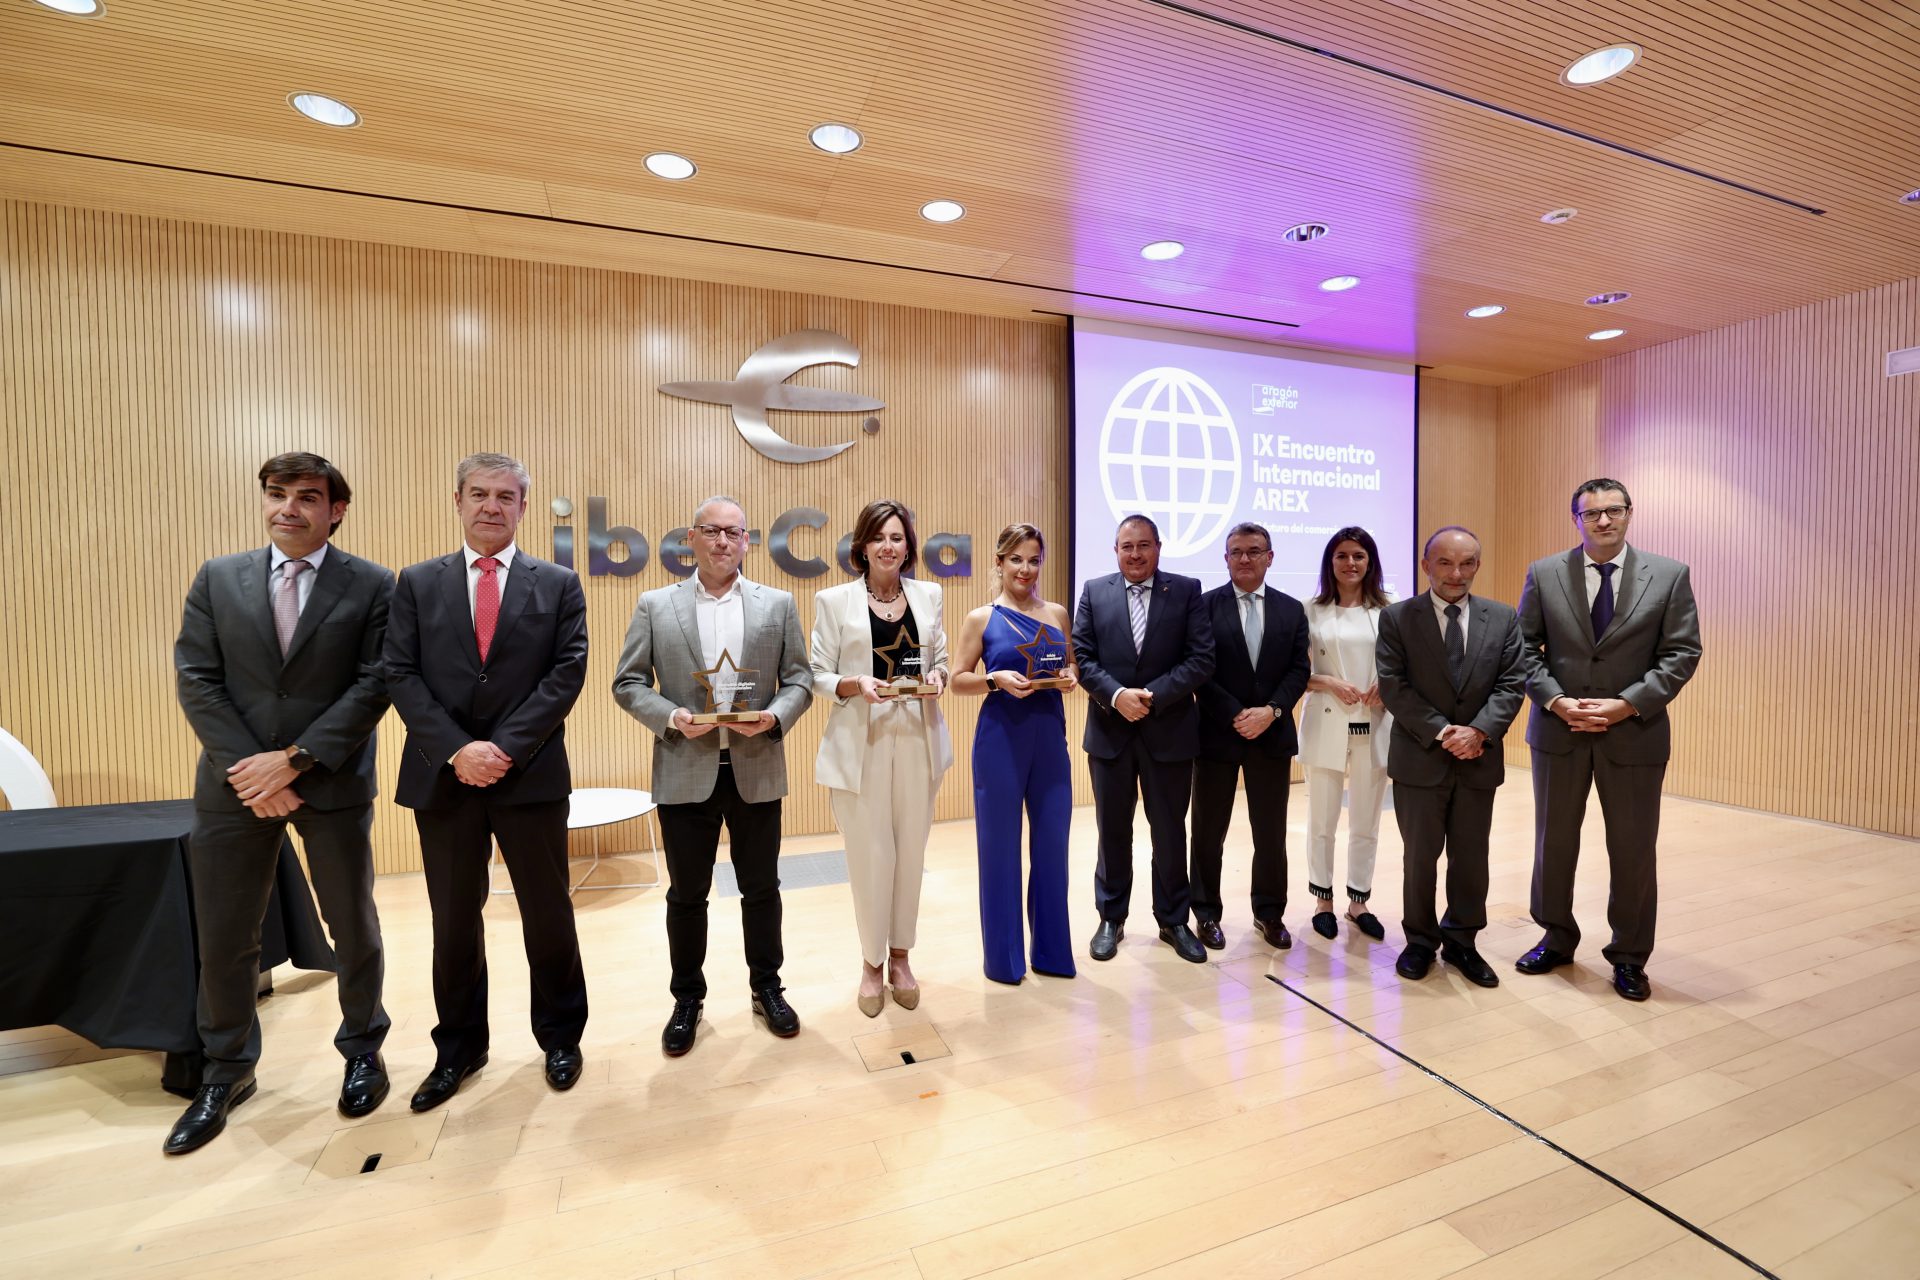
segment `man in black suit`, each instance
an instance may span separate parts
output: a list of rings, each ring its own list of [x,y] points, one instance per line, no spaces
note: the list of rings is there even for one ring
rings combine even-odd
[[[1224,948],[1220,881],[1223,850],[1240,776],[1244,773],[1253,847],[1251,895],[1255,928],[1274,949],[1290,948],[1291,938],[1282,920],[1287,896],[1286,824],[1292,760],[1299,750],[1292,711],[1311,674],[1307,621],[1301,602],[1264,584],[1273,559],[1268,531],[1258,523],[1242,523],[1228,532],[1225,555],[1230,582],[1202,595],[1214,638],[1215,664],[1211,679],[1199,687],[1200,747],[1192,773],[1192,897],[1196,935],[1214,951]]]
[[[550,1086],[565,1091],[579,1080],[588,1001],[568,886],[566,828],[571,782],[563,724],[583,685],[588,652],[585,597],[576,573],[518,550],[513,535],[527,508],[528,474],[522,463],[504,454],[478,453],[463,460],[457,469],[455,499],[467,540],[462,550],[402,570],[394,596],[386,649],[390,693],[408,731],[396,794],[397,803],[415,810],[432,913],[436,1065],[410,1101],[416,1113],[438,1106],[486,1063],[489,1041],[483,919],[491,845],[497,840],[517,896],[532,986],[531,1021]]]
[[[1111,960],[1123,935],[1133,880],[1133,821],[1136,798],[1143,799],[1152,841],[1153,905],[1161,936],[1183,959],[1203,964],[1206,952],[1188,924],[1190,907],[1185,821],[1191,785],[1191,761],[1199,754],[1199,714],[1194,694],[1214,669],[1214,640],[1197,580],[1157,572],[1161,542],[1155,522],[1143,515],[1129,515],[1117,529],[1115,551],[1120,572],[1086,583],[1073,624],[1073,643],[1081,683],[1091,702],[1082,743],[1089,756],[1099,840],[1095,890],[1100,923],[1089,947],[1093,960]]]
[[[347,1060],[339,1110],[349,1118],[368,1114],[385,1098],[389,1086],[380,1050],[391,1023],[382,1005],[383,949],[372,892],[371,813],[375,793],[375,729],[388,704],[380,657],[394,580],[389,570],[330,546],[352,494],[333,464],[312,453],[286,453],[269,459],[258,474],[270,547],[203,563],[189,591],[175,650],[178,700],[203,748],[196,771],[189,859],[201,964],[197,1019],[206,1062],[198,1094],[164,1142],[168,1155],[195,1150],[222,1132],[230,1109],[253,1096],[262,1035],[255,1009],[262,923],[287,825],[300,832],[316,894],[334,941],[342,1019],[334,1043]]]
[[[1510,605],[1469,594],[1482,559],[1479,541],[1469,530],[1451,525],[1430,536],[1421,561],[1431,590],[1388,606],[1381,614],[1375,655],[1379,692],[1394,720],[1388,758],[1395,812],[1404,845],[1403,928],[1408,943],[1395,964],[1400,977],[1417,981],[1428,974],[1436,953],[1477,985],[1495,987],[1499,979],[1475,948],[1476,935],[1486,924],[1489,842],[1495,790],[1504,780],[1503,738],[1523,702],[1525,677],[1518,615]],[[1447,908],[1444,918],[1435,920],[1436,867],[1443,851],[1447,860]]]

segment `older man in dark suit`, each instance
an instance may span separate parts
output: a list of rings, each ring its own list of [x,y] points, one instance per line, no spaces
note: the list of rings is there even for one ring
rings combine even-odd
[[[1380,696],[1394,719],[1387,764],[1404,851],[1403,927],[1407,943],[1395,966],[1401,977],[1416,981],[1427,976],[1436,954],[1479,986],[1498,986],[1498,977],[1476,949],[1477,933],[1485,927],[1490,832],[1495,791],[1504,779],[1503,739],[1525,696],[1519,620],[1513,607],[1470,593],[1482,559],[1478,537],[1462,527],[1447,526],[1428,538],[1421,561],[1431,589],[1383,609],[1375,654]],[[1447,862],[1445,917],[1435,919],[1437,866],[1443,852]]]
[[[1230,582],[1203,594],[1214,638],[1216,662],[1211,678],[1197,690],[1201,716],[1200,750],[1193,766],[1192,839],[1192,895],[1196,934],[1209,949],[1223,950],[1221,872],[1224,845],[1239,780],[1243,774],[1252,840],[1251,903],[1255,928],[1269,945],[1280,950],[1292,945],[1283,917],[1287,899],[1286,825],[1292,761],[1299,748],[1292,711],[1311,675],[1307,620],[1302,603],[1264,583],[1273,559],[1269,532],[1257,523],[1242,523],[1228,531],[1225,554]]]
[[[514,533],[527,507],[528,471],[507,455],[484,453],[464,458],[456,472],[456,507],[467,536],[462,550],[405,568],[396,587],[386,646],[389,690],[408,731],[395,799],[415,812],[432,912],[436,1065],[411,1099],[412,1110],[426,1111],[448,1100],[487,1061],[489,1038],[483,920],[491,846],[497,840],[517,895],[532,986],[531,1022],[551,1087],[571,1089],[584,1066],[580,1042],[589,1009],[568,883],[566,829],[571,783],[563,724],[583,686],[588,650],[585,597],[576,573],[518,550]]]
[[[1122,520],[1114,544],[1119,572],[1087,582],[1074,618],[1072,639],[1081,683],[1091,702],[1082,743],[1089,756],[1099,840],[1095,890],[1100,922],[1089,948],[1093,960],[1111,960],[1124,933],[1133,879],[1133,821],[1136,801],[1143,798],[1152,840],[1153,905],[1162,938],[1184,959],[1203,964],[1207,953],[1189,925],[1190,897],[1185,822],[1191,786],[1191,763],[1199,751],[1199,715],[1194,693],[1214,670],[1214,640],[1197,580],[1157,571],[1161,544],[1156,524],[1143,514]]]
[[[207,561],[191,585],[175,650],[178,699],[203,747],[194,782],[195,819],[189,853],[201,964],[198,1017],[206,1063],[199,1091],[164,1143],[169,1155],[195,1150],[222,1132],[230,1109],[252,1097],[262,1041],[255,1003],[262,923],[285,830],[291,823],[304,843],[311,879],[334,942],[342,1020],[334,1044],[347,1060],[339,1110],[353,1118],[375,1110],[389,1090],[381,1049],[390,1021],[382,1005],[383,949],[372,892],[371,807],[375,792],[375,729],[388,704],[380,660],[394,578],[386,569],[330,545],[352,495],[337,467],[312,453],[287,453],[269,459],[258,474],[270,547]]]

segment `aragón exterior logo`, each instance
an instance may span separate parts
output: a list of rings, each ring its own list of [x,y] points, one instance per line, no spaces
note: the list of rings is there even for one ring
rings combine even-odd
[[[1221,398],[1205,380],[1185,369],[1163,366],[1146,370],[1130,379],[1112,398],[1100,435],[1100,471],[1104,495],[1115,521],[1135,512],[1147,514],[1159,525],[1166,555],[1177,557],[1199,553],[1215,545],[1232,519],[1243,479],[1241,446],[1233,418]]]
[[[853,413],[884,409],[884,402],[869,397],[822,388],[788,385],[786,380],[806,368],[826,362],[856,367],[861,356],[850,340],[829,331],[808,328],[770,341],[748,356],[733,381],[685,381],[662,384],[658,391],[680,398],[728,406],[739,433],[753,449],[769,459],[785,463],[804,463],[825,460],[851,447],[854,441],[824,446],[803,446],[785,439],[770,425],[767,415],[772,410]]]

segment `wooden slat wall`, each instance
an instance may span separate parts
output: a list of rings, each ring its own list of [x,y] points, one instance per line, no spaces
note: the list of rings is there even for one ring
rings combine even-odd
[[[1419,388],[1420,463],[1416,537],[1423,541],[1434,530],[1446,525],[1463,525],[1481,538],[1483,550],[1480,588],[1492,584],[1502,549],[1493,535],[1496,525],[1495,497],[1491,480],[1495,453],[1499,392],[1497,388],[1422,376]],[[1415,573],[1421,590],[1427,586],[1423,575]]]
[[[1490,593],[1515,599],[1529,559],[1576,543],[1566,501],[1577,483],[1599,474],[1627,483],[1636,507],[1631,542],[1690,563],[1706,642],[1703,665],[1673,706],[1677,738],[1667,786],[1674,793],[1920,837],[1920,520],[1920,376],[1884,377],[1884,353],[1920,343],[1920,285],[1917,278],[1526,381],[1500,392],[1496,485],[1500,557]],[[1511,745],[1526,759],[1517,728]]]
[[[196,745],[174,701],[170,652],[185,588],[202,558],[264,544],[254,471],[270,453],[308,447],[335,460],[356,490],[339,545],[395,568],[458,547],[451,469],[462,454],[485,447],[518,454],[533,472],[533,504],[519,539],[531,553],[552,556],[553,497],[571,497],[579,566],[585,570],[586,498],[606,495],[613,523],[639,528],[655,554],[636,578],[586,577],[593,644],[588,684],[569,724],[576,785],[647,785],[649,736],[613,704],[609,690],[621,639],[638,591],[674,581],[656,558],[661,537],[715,490],[740,495],[756,528],[795,505],[826,509],[835,543],[868,497],[897,496],[916,508],[923,537],[942,530],[974,535],[974,576],[946,579],[950,623],[986,599],[993,534],[1016,518],[1060,534],[1047,586],[1066,593],[1067,333],[1062,327],[593,270],[6,202],[0,252],[0,387],[6,428],[0,466],[0,722],[40,756],[64,805],[186,796]],[[724,410],[658,395],[663,380],[729,377],[760,343],[800,327],[826,327],[852,338],[864,357],[857,371],[822,366],[797,381],[859,390],[886,400],[881,430],[838,459],[799,468],[767,462],[741,442]],[[826,713],[815,706],[788,747],[794,782],[786,822],[793,833],[830,830],[831,813],[810,767]],[[960,762],[940,793],[939,818],[971,812],[969,748],[977,700],[948,702]],[[383,799],[374,831],[381,872],[418,866],[411,821]],[[787,577],[757,550],[749,574],[799,593],[806,624],[815,588],[845,580],[837,569],[807,583]],[[809,443],[855,433],[854,416],[790,427]],[[401,727],[390,714],[381,739],[383,791],[390,796]],[[796,549],[832,559],[825,531],[796,538]]]

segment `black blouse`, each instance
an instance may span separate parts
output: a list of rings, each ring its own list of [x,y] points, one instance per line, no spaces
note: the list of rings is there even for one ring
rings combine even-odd
[[[924,660],[908,665],[907,658],[920,658],[919,637],[910,607],[897,622],[884,620],[869,608],[872,644],[874,650],[872,675],[884,683],[905,676],[917,683],[925,679]],[[905,637],[904,643],[895,643],[903,633]],[[888,665],[889,657],[893,660],[891,670]]]

